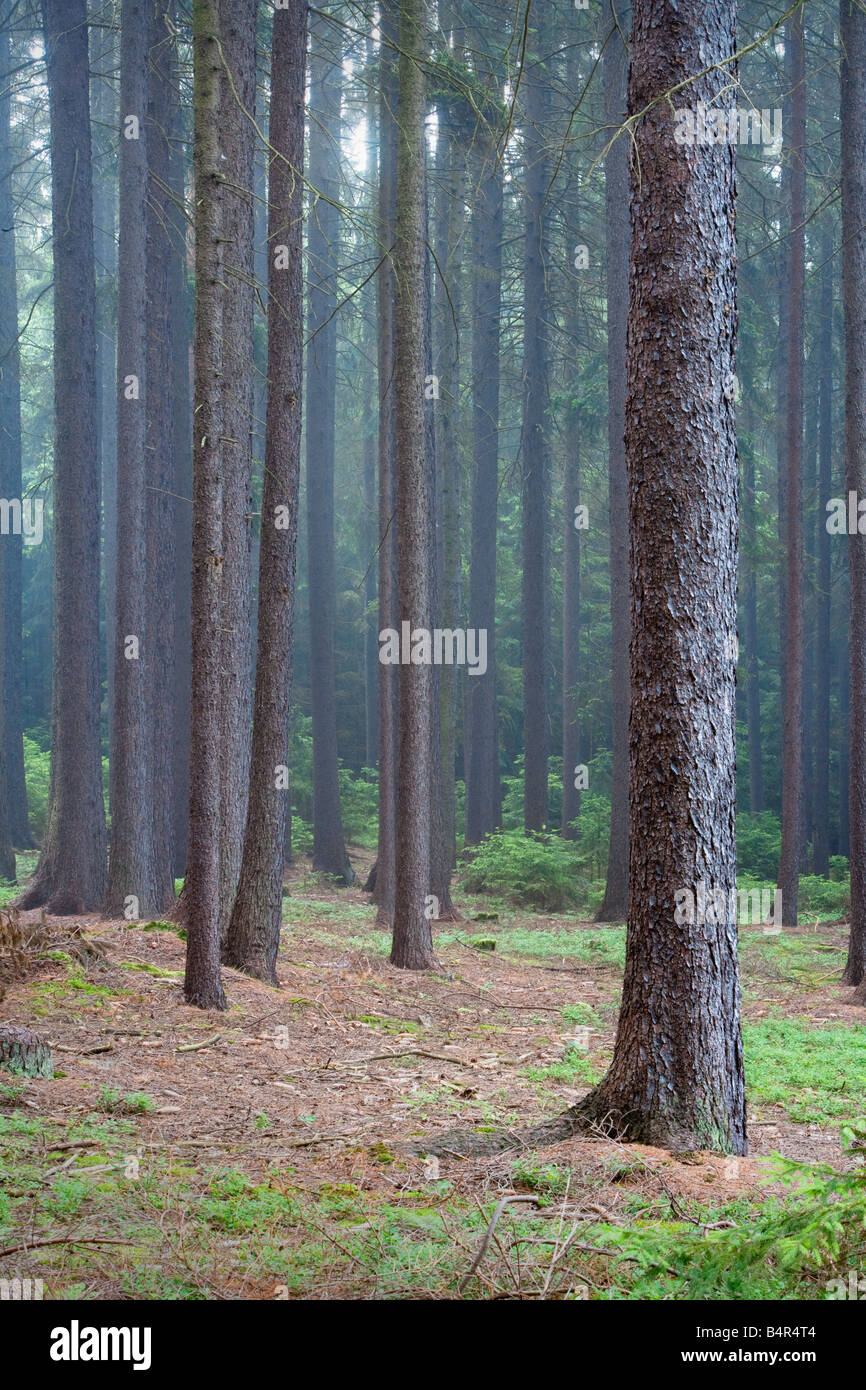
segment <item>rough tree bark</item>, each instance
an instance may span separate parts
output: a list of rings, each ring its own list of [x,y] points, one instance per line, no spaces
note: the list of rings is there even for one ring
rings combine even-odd
[[[845,334],[845,465],[847,490],[866,498],[866,14],[855,0],[840,0],[841,47],[841,102],[843,297]],[[854,1001],[866,1004],[866,742],[863,735],[866,712],[866,536],[849,535],[849,561],[851,585],[850,634],[850,781],[849,785],[851,900],[849,948],[843,981],[856,987]]]
[[[96,417],[95,310],[88,46],[86,0],[44,0],[42,8],[49,90],[52,164],[52,218],[54,261],[54,373],[55,377],[53,661],[52,684],[52,764],[50,805],[45,839],[34,879],[18,905],[24,908],[45,904],[50,913],[96,912],[102,907],[106,878],[106,840],[102,782],[99,705],[99,470]]]
[[[782,829],[778,885],[782,895],[782,925],[797,926],[802,780],[803,648],[803,435],[806,170],[805,163],[806,100],[803,7],[799,6],[789,22],[787,33],[791,51],[790,227],[787,312],[788,334],[786,411],[787,419],[786,456],[786,569],[785,670],[782,757]]]
[[[683,101],[712,105],[733,75],[737,11],[733,0],[685,0],[674,9],[651,0],[635,0],[629,111],[637,117],[631,182],[632,230],[626,421],[632,590],[629,913],[623,998],[612,1067],[597,1088],[572,1112],[576,1120],[606,1125],[630,1139],[670,1148],[747,1151],[736,918],[729,901],[736,884],[734,723],[738,480],[732,382],[736,325],[735,152],[730,144],[677,146],[668,89],[693,77]],[[683,890],[697,896],[700,882],[727,895],[719,922],[685,921]]]
[[[12,180],[14,160],[10,135],[11,99],[11,23],[16,0],[2,0],[0,7],[0,493],[5,499],[22,498],[20,369],[15,226]],[[3,630],[3,681],[0,696],[4,714],[3,753],[5,768],[4,782],[9,838],[18,849],[30,849],[33,843],[28,820],[22,729],[22,536],[10,534],[2,538],[2,589],[5,620]]]
[[[547,413],[549,402],[549,372],[547,267],[548,215],[545,207],[550,176],[545,125],[550,107],[549,79],[544,69],[544,25],[539,20],[532,48],[526,55],[522,83],[524,99],[524,201],[525,223],[523,262],[523,416],[521,442],[522,489],[521,512],[522,600],[521,608],[524,723],[524,826],[527,831],[541,831],[547,822],[549,737],[548,684],[550,600],[549,592],[550,450]]]
[[[473,268],[472,310],[473,474],[472,483],[469,627],[487,631],[487,673],[466,680],[466,844],[478,844],[502,822],[499,768],[495,628],[500,370],[500,328],[502,283],[503,185],[496,140],[501,105],[493,98],[472,143],[476,152],[473,170],[475,192],[472,211],[472,246]]]
[[[622,134],[610,146],[605,157],[605,224],[608,354],[608,431],[611,628],[611,720],[612,744],[610,837],[605,892],[596,920],[621,921],[626,917],[627,903],[629,836],[629,665],[630,613],[628,553],[628,495],[624,436],[625,432],[626,349],[630,228],[622,212],[628,201],[629,136]],[[609,141],[626,116],[628,57],[625,40],[630,8],[612,3],[608,12],[612,31],[603,55],[603,78],[607,137]]]
[[[397,112],[397,32],[398,20],[396,0],[382,0],[381,15],[379,150],[379,243],[383,260],[378,279],[379,505],[378,632],[397,627],[397,551],[395,407],[394,321],[396,290],[393,256],[396,208]],[[396,865],[396,814],[398,671],[393,665],[379,663],[378,719],[379,769],[378,847],[373,888],[379,925],[391,925],[393,919]]]
[[[257,658],[249,802],[241,875],[224,952],[226,962],[275,985],[281,919],[283,856],[288,798],[288,738],[292,675],[292,636],[297,545],[303,362],[303,280],[302,247],[306,0],[290,0],[289,7],[274,11],[270,124],[268,319],[268,384],[259,579]]]
[[[395,410],[399,620],[410,624],[412,631],[431,628],[432,541],[430,477],[426,446],[424,404],[425,350],[425,81],[423,67],[426,0],[400,0],[397,189],[394,271],[396,283],[395,326]],[[435,964],[427,899],[430,877],[431,800],[433,791],[431,756],[434,687],[431,663],[399,665],[399,689],[395,896],[391,963],[402,968],[425,969]]]
[[[334,474],[337,355],[337,311],[340,222],[340,173],[338,152],[341,126],[342,74],[339,33],[322,12],[311,22],[309,179],[313,194],[308,216],[308,308],[306,470],[310,652],[310,690],[313,742],[313,867],[332,876],[339,884],[350,884],[355,877],[346,853],[341,814],[337,730],[335,653],[336,593],[334,518]]]
[[[220,829],[222,809],[221,760],[221,723],[223,680],[221,635],[222,613],[224,466],[223,378],[225,373],[223,331],[225,300],[224,182],[219,133],[223,64],[221,52],[219,0],[193,0],[194,92],[195,267],[196,275],[194,350],[194,449],[191,620],[192,657],[189,832],[184,904],[187,927],[187,952],[184,991],[187,1002],[205,1008],[226,1008],[220,973]]]
[[[150,32],[148,0],[123,0],[121,26],[121,93],[120,97],[117,399],[117,552],[124,560],[118,567],[114,637],[114,708],[111,723],[111,836],[105,912],[109,917],[152,918],[166,906],[157,889],[154,853],[154,795],[149,686],[153,676],[147,606],[148,581],[147,526],[146,412],[148,399],[146,289],[148,164],[147,121],[148,54]]]
[[[222,744],[220,846],[220,934],[226,936],[240,873],[249,786],[252,716],[252,454],[253,450],[254,180],[256,65],[256,34],[257,0],[220,0],[221,55],[223,70],[219,118],[222,165],[225,176],[223,188],[224,285],[222,410],[223,522],[223,573],[221,582]]]
[[[174,600],[176,509],[190,505],[179,499],[188,480],[180,475],[176,455],[176,392],[188,408],[188,393],[184,389],[186,343],[182,302],[178,307],[175,297],[184,293],[182,270],[184,257],[183,212],[176,204],[176,193],[172,185],[172,145],[180,133],[174,3],[166,7],[166,0],[149,0],[148,109],[147,301],[146,305],[148,390],[146,404],[147,530],[148,718],[152,762],[154,869],[157,910],[162,914],[174,904],[175,833],[174,740],[180,713],[175,707],[177,628]]]

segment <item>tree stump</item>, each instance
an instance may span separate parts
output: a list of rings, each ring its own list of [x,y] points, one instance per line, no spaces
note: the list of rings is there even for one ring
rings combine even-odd
[[[38,1035],[25,1028],[8,1025],[0,1025],[0,1070],[5,1070],[14,1074],[31,1077],[52,1078],[54,1073],[51,1052],[46,1042]]]

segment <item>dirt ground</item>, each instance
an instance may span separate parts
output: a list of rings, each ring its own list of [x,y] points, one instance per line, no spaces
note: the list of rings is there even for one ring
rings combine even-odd
[[[90,1297],[130,1296],[128,1253],[110,1246],[111,1199],[68,1213],[44,1203],[60,1176],[93,1178],[97,1152],[136,1175],[157,1157],[163,1170],[200,1178],[228,1170],[279,1189],[281,1180],[316,1206],[317,1194],[344,1190],[391,1203],[427,1191],[432,1206],[447,1189],[448,1201],[483,1207],[524,1190],[515,1179],[515,1155],[424,1158],[424,1138],[452,1129],[517,1129],[560,1112],[589,1089],[583,1082],[567,1083],[556,1070],[577,1045],[600,1073],[612,1047],[621,971],[603,958],[596,961],[477,948],[480,932],[495,937],[498,923],[472,921],[479,900],[456,898],[466,918],[440,932],[438,974],[416,974],[391,968],[382,949],[358,949],[359,918],[375,932],[368,897],[358,888],[337,893],[300,869],[293,874],[278,968],[279,991],[226,969],[227,1013],[203,1014],[183,1002],[184,943],[176,932],[90,917],[77,923],[105,952],[76,973],[64,959],[40,958],[26,977],[12,984],[0,1009],[3,1022],[30,1026],[51,1042],[57,1077],[28,1083],[17,1112],[30,1122],[26,1144],[29,1176],[17,1190],[12,1179],[13,1225],[0,1228],[0,1278],[36,1255],[57,1284],[70,1283]],[[750,1157],[735,1160],[704,1153],[680,1155],[592,1136],[574,1138],[545,1150],[535,1161],[573,1176],[569,1214],[621,1222],[624,1202],[637,1192],[688,1219],[686,1206],[766,1193],[772,1153],[799,1160],[839,1162],[838,1128],[793,1123],[780,1105],[750,1109]],[[193,1260],[193,1297],[276,1297],[273,1271],[222,1269],[212,1251],[207,1267]],[[745,1017],[760,1018],[769,1010],[803,1014],[802,987],[768,977],[748,993]],[[830,979],[811,987],[808,1010],[815,1017],[860,1024],[864,1012],[846,1004],[846,991]],[[131,1115],[117,1141],[80,1138],[82,1122],[98,1113]],[[567,917],[526,917],[528,932],[604,930]],[[158,1217],[164,1233],[183,1232],[186,1217],[176,1206]],[[584,1032],[562,1012],[582,1007],[601,1025]],[[305,921],[293,924],[293,899],[302,882]],[[844,928],[822,928],[821,941],[843,943]],[[303,1296],[333,1296],[333,1290],[304,1286]],[[54,933],[68,932],[69,918],[47,923]],[[149,1107],[138,1112],[128,1098],[143,1094]],[[358,1285],[373,1293],[364,1274]]]

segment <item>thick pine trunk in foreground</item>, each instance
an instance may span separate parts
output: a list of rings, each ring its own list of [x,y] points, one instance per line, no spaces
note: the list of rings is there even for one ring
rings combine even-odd
[[[612,745],[610,834],[605,894],[596,920],[621,922],[626,917],[629,839],[629,650],[630,616],[627,519],[628,499],[625,448],[626,345],[630,228],[624,210],[628,201],[629,137],[624,133],[613,142],[605,156],[605,229],[608,356],[608,427],[611,639],[611,729]],[[627,33],[628,8],[615,5],[605,11],[605,27],[613,24],[616,10],[617,29],[612,32],[604,51],[603,65],[606,135],[609,141],[626,116],[628,61],[624,40]]]
[[[184,991],[186,1002],[205,1008],[226,1008],[220,973],[221,714],[223,683],[221,639],[221,611],[223,560],[223,338],[225,257],[223,176],[218,125],[222,68],[218,0],[195,0],[193,11],[194,69],[194,157],[196,265],[193,521],[192,548],[192,653],[190,791],[187,871],[183,897],[187,928],[187,952]]]
[[[54,624],[51,797],[45,840],[33,884],[19,903],[24,908],[45,904],[50,913],[72,913],[99,911],[106,883],[106,844],[100,743],[99,632],[99,473],[96,409],[95,279],[94,275],[88,45],[85,0],[42,0],[51,121],[54,306],[55,439],[53,483],[54,585]]]
[[[274,11],[272,64],[273,92],[270,113],[268,324],[268,384],[259,579],[258,641],[249,802],[241,875],[224,952],[225,962],[275,984],[281,920],[283,855],[289,792],[287,779],[289,719],[292,676],[292,634],[296,562],[301,428],[303,289],[302,246],[306,0],[291,0],[290,9]]]
[[[340,221],[340,173],[337,153],[341,124],[342,74],[338,32],[324,15],[316,16],[311,27],[309,179],[313,192],[308,217],[308,333],[307,366],[306,487],[310,642],[310,690],[313,742],[313,866],[345,886],[355,878],[346,854],[342,823],[337,735],[335,644],[336,628],[336,572],[334,522],[335,417],[337,374],[337,311]]]
[[[728,61],[736,49],[735,5],[728,0],[684,0],[677,8],[636,0],[629,111],[651,110],[636,125],[632,181],[632,236],[626,420],[632,589],[629,918],[623,997],[613,1063],[600,1085],[572,1112],[634,1140],[671,1148],[746,1152],[745,1103],[735,911],[722,910],[719,924],[677,921],[678,894],[704,884],[730,895],[736,883],[734,724],[738,477],[733,403],[728,399],[736,326],[734,150],[729,145],[681,146],[674,143],[674,116],[663,92],[715,63]],[[711,104],[731,75],[731,66],[695,80],[682,100]]]
[[[845,329],[845,449],[846,489],[866,498],[866,13],[852,0],[841,0],[840,11],[842,44],[841,97],[843,296]],[[850,640],[850,829],[851,903],[849,948],[844,981],[857,987],[855,1001],[866,1004],[866,741],[863,734],[866,717],[866,536],[849,536],[849,560],[851,583]]]
[[[424,0],[403,0],[400,6],[397,195],[394,265],[396,284],[395,329],[395,409],[399,619],[415,629],[430,629],[432,549],[430,470],[427,457],[424,406],[426,284],[425,150]],[[399,665],[399,693],[395,894],[391,963],[402,968],[425,969],[435,964],[427,899],[429,889],[432,810],[433,670],[429,662]]]
[[[806,105],[803,7],[790,18],[787,34],[791,50],[791,187],[787,322],[788,333],[786,414],[787,418],[785,489],[786,500],[785,669],[782,744],[782,801],[781,846],[778,885],[781,891],[783,925],[797,926],[803,781],[802,732],[803,710],[803,453],[806,149]]]

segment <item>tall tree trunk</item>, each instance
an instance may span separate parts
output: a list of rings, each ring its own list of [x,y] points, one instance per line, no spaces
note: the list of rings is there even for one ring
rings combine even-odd
[[[397,0],[382,0],[381,15],[379,154],[379,242],[384,259],[378,277],[379,504],[378,632],[398,627],[397,580],[396,444],[395,313],[396,287],[393,254],[395,230],[397,139],[397,63],[398,19]],[[378,847],[374,890],[379,924],[390,926],[393,921],[396,868],[396,816],[398,744],[397,725],[399,690],[397,668],[379,661],[379,726]]]
[[[533,51],[527,53],[522,83],[524,95],[525,229],[524,254],[523,420],[521,442],[522,486],[522,658],[524,718],[524,829],[540,831],[547,823],[549,738],[548,683],[550,607],[549,572],[550,489],[548,300],[546,263],[548,236],[546,203],[550,175],[547,152],[550,92],[543,64],[544,38],[537,31]]]
[[[763,809],[763,782],[759,675],[757,597],[755,471],[755,451],[752,433],[750,428],[745,446],[743,519],[748,551],[744,558],[743,606],[746,682],[746,712],[749,773],[749,807],[751,814],[756,815]]]
[[[99,637],[99,471],[97,444],[95,352],[95,300],[86,0],[42,0],[50,110],[52,165],[52,219],[54,258],[54,373],[55,377],[53,659],[52,690],[52,764],[50,806],[44,844],[33,883],[21,900],[21,907],[45,905],[51,913],[93,912],[102,907],[106,878],[106,843],[100,744]]]
[[[187,265],[187,223],[185,215],[186,153],[184,112],[172,94],[172,135],[169,155],[170,215],[172,255],[169,266],[173,390],[172,449],[175,470],[174,549],[173,605],[175,617],[174,638],[174,727],[172,739],[173,770],[173,868],[175,879],[183,876],[186,870],[189,807],[191,651],[191,576],[193,463],[192,370],[192,345],[193,327]]]
[[[431,628],[431,593],[432,551],[430,474],[427,456],[424,407],[426,267],[425,168],[425,0],[400,0],[397,190],[394,270],[396,282],[395,329],[395,409],[399,619],[414,631]],[[399,664],[399,691],[395,898],[391,963],[402,968],[425,969],[435,964],[427,899],[430,879],[431,802],[433,793],[431,747],[434,718],[433,665],[423,659],[417,664]]]
[[[629,225],[622,212],[628,201],[629,138],[624,134],[614,140],[605,157],[605,221],[608,347],[608,416],[611,648],[612,657],[611,704],[612,749],[610,838],[605,891],[597,921],[624,921],[627,908],[629,845],[629,652],[630,630],[627,522],[628,498],[625,448],[626,332],[628,311]],[[624,39],[629,12],[620,13],[620,5],[610,4],[610,16],[615,30],[608,39],[603,58],[605,114],[608,142],[625,118],[629,62]]]
[[[254,180],[256,65],[256,36],[257,0],[220,0],[221,56],[224,66],[220,115],[220,142],[227,179],[223,191],[225,254],[225,305],[223,323],[223,573],[221,582],[222,626],[222,798],[220,828],[220,938],[227,933],[240,873],[249,786],[252,716],[252,516],[254,249]]]
[[[0,492],[5,499],[22,499],[21,405],[15,221],[12,182],[14,160],[10,135],[11,97],[11,26],[15,0],[2,0],[0,7]],[[23,753],[22,700],[22,536],[10,534],[2,538],[3,643],[3,677],[0,697],[3,713],[4,792],[9,838],[20,849],[29,849],[33,843],[29,826]]]
[[[288,738],[292,676],[292,639],[297,545],[303,355],[303,280],[302,247],[306,0],[290,0],[290,8],[274,11],[270,124],[268,319],[268,389],[260,557],[257,659],[249,804],[241,875],[224,954],[228,964],[275,984],[281,919],[281,898],[286,815],[290,793],[288,783]]]
[[[221,57],[220,0],[193,0],[194,77],[195,334],[194,455],[191,609],[192,647],[190,797],[187,867],[184,895],[188,937],[184,991],[187,1002],[205,1008],[226,1008],[220,973],[220,830],[222,810],[222,613],[225,420],[223,411],[225,287],[225,194],[219,124],[222,111],[223,62]]]
[[[813,868],[815,874],[829,877],[830,758],[831,590],[831,539],[824,523],[826,501],[831,495],[833,443],[832,433],[833,303],[834,296],[833,281],[832,237],[827,227],[821,241],[822,262],[818,359],[819,383],[819,449],[817,563],[817,626],[815,763]]]
[[[118,571],[113,659],[115,705],[112,720],[111,773],[111,838],[105,913],[110,916],[153,917],[163,908],[157,889],[154,856],[154,821],[153,746],[149,736],[149,686],[155,675],[152,666],[152,634],[148,629],[147,601],[148,577],[146,519],[146,404],[148,399],[146,306],[147,198],[148,189],[147,102],[149,7],[147,0],[123,0],[121,31],[121,123],[119,163],[119,216],[117,405],[118,433],[117,486],[117,550],[124,560]]]
[[[376,282],[371,279],[362,296],[364,363],[363,422],[364,554],[368,563],[363,583],[364,613],[365,766],[372,769],[378,766],[378,692],[379,670],[376,612],[377,598],[377,567],[375,561],[378,539],[378,508],[376,468],[378,409],[375,399],[376,382],[375,363],[377,333],[376,322]],[[376,164],[378,144],[378,105],[372,81],[367,106],[367,171],[371,191],[376,189]],[[372,223],[375,218],[375,192],[371,198],[369,215]],[[374,241],[370,251],[380,254]],[[373,51],[371,39],[368,52]]]
[[[119,22],[119,6],[110,17],[99,0],[90,0],[91,20],[91,107],[94,198],[94,244],[96,287],[96,313],[97,435],[100,464],[103,547],[103,626],[106,727],[110,748],[114,705],[114,671],[117,564],[117,350],[116,317],[118,240],[117,236],[119,93],[114,77],[119,61],[119,30],[112,25]]]
[[[746,1152],[746,1121],[737,955],[736,888],[734,724],[738,478],[734,411],[725,388],[733,372],[736,325],[735,237],[735,152],[728,143],[708,149],[674,143],[674,114],[664,92],[688,82],[686,101],[712,106],[735,74],[735,4],[730,0],[682,0],[676,8],[635,0],[629,109],[638,119],[634,129],[626,435],[632,592],[629,912],[624,987],[614,1057],[605,1079],[576,1110],[581,1119],[608,1125],[631,1139],[664,1147]],[[693,906],[701,883],[726,895],[720,921],[699,921]],[[693,893],[692,920],[687,919],[685,891]]]
[[[781,892],[783,925],[797,926],[802,782],[803,645],[803,529],[802,506],[803,460],[803,379],[805,268],[805,129],[806,111],[803,9],[801,5],[788,23],[788,42],[791,46],[791,181],[789,262],[786,478],[786,579],[785,680],[782,764],[782,836],[778,883]]]
[[[562,589],[562,800],[561,834],[564,839],[577,839],[575,824],[580,809],[580,785],[578,775],[580,737],[578,684],[580,673],[580,559],[579,528],[581,439],[578,390],[581,317],[579,273],[569,275],[567,295],[568,305],[565,317],[566,359],[564,389],[566,396],[564,435]],[[579,226],[578,161],[573,157],[569,174],[570,189],[565,211],[565,253],[570,259],[573,254],[574,236]],[[576,90],[579,78],[576,49],[570,60],[569,86]]]
[[[846,488],[860,499],[866,497],[866,14],[854,0],[840,0],[841,48],[842,262],[845,339],[845,454]],[[843,981],[856,987],[854,1001],[866,1004],[866,744],[863,734],[866,717],[866,537],[856,534],[848,537],[851,587],[850,634],[850,846],[851,902],[849,948]]]
[[[307,418],[306,433],[308,569],[310,640],[310,688],[313,740],[313,866],[345,885],[353,882],[354,874],[347,857],[342,826],[337,738],[335,653],[336,593],[334,522],[334,465],[340,212],[337,204],[340,194],[339,150],[342,86],[341,53],[332,51],[338,32],[323,13],[311,23],[309,177],[314,199],[308,215],[308,280]]]
[[[178,500],[184,482],[175,455],[175,393],[180,391],[184,405],[189,403],[184,387],[185,322],[173,299],[184,290],[177,262],[183,263],[184,248],[182,210],[176,207],[171,168],[172,142],[179,136],[178,82],[173,7],[166,11],[165,0],[149,0],[148,113],[147,302],[147,514],[148,705],[149,734],[152,757],[154,873],[158,910],[163,913],[174,903],[174,739],[177,724],[175,658],[177,643],[174,597],[176,509],[189,504]]]
[[[472,145],[478,151],[474,165],[475,193],[472,214],[473,291],[472,314],[473,469],[471,515],[471,553],[469,611],[469,627],[487,632],[487,672],[466,679],[466,844],[477,844],[501,824],[498,736],[495,625],[500,373],[500,329],[502,282],[503,188],[494,129],[483,123]]]

